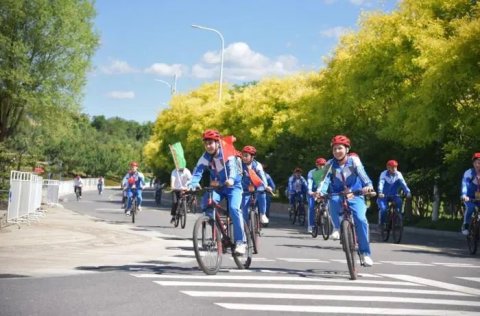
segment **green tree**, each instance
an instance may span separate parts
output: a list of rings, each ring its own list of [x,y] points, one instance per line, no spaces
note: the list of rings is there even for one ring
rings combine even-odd
[[[82,89],[85,83],[86,72],[90,66],[91,57],[98,43],[98,37],[93,30],[93,19],[95,14],[92,2],[88,0],[2,0],[0,4],[0,143],[13,135],[20,123],[27,118],[38,121],[54,107],[69,108],[78,108]]]

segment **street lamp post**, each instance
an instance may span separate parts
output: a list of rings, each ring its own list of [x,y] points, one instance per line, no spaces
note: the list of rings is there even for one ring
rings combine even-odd
[[[220,36],[222,46],[221,51],[221,63],[220,70],[219,89],[219,101],[221,101],[222,97],[222,91],[223,77],[223,73],[224,53],[224,40],[223,36],[219,31],[215,29],[202,26],[198,25],[190,25],[195,28],[202,29],[214,32]]]
[[[169,82],[159,79],[155,79],[156,81],[161,82],[167,85],[170,89],[170,91],[172,95],[176,93],[177,76],[175,73],[174,78],[174,85],[172,86]]]

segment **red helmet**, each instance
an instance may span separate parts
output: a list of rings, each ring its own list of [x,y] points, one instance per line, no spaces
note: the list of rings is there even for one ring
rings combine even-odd
[[[395,160],[389,160],[388,162],[387,160],[386,166],[389,167],[396,167],[398,166],[398,162]]]
[[[476,152],[478,153],[474,153],[472,157],[472,161],[477,160],[475,159],[480,159],[480,152]]]
[[[136,161],[132,161],[131,163],[130,161],[130,166],[133,167],[138,167],[138,163]]]
[[[340,144],[345,146],[350,147],[350,139],[347,137],[343,135],[337,135],[333,137],[331,141],[331,146],[338,145]]]
[[[247,153],[252,155],[256,155],[256,148],[252,146],[248,145],[246,146],[242,149],[242,153]]]
[[[206,129],[202,135],[203,140],[213,140],[217,141],[220,140],[220,133],[216,130],[211,129]]]
[[[322,166],[326,164],[326,160],[324,158],[320,157],[318,158],[317,158],[315,162],[317,164],[315,165],[320,165]]]

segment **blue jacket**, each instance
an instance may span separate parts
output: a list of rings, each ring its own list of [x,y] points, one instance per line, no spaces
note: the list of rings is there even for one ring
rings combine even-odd
[[[268,187],[269,186],[271,187],[273,191],[275,190],[276,186],[274,182],[272,177],[267,173],[265,171],[265,175],[267,180]]]
[[[218,181],[222,185],[229,179],[233,180],[235,186],[240,185],[242,177],[242,170],[241,161],[238,157],[232,156],[226,161],[223,160],[223,153],[221,149],[219,149],[217,156],[213,156],[206,152],[200,157],[194,170],[192,176],[191,182],[191,186],[194,187],[198,186],[203,174],[206,169],[209,169],[210,173],[210,179],[214,181]]]
[[[257,191],[265,191],[266,186],[267,184],[267,180],[262,165],[258,161],[254,160],[253,160],[251,164],[251,167],[260,178],[262,180],[263,184],[256,188]],[[248,166],[244,163],[242,163],[242,169],[243,173],[242,182],[243,191],[245,192],[249,192],[249,186],[253,184],[250,178],[248,170]]]
[[[135,185],[137,189],[142,190],[145,185],[145,178],[143,174],[143,173],[136,171],[135,173],[131,174],[128,171],[127,173],[123,179],[122,182],[123,187],[129,189],[133,186],[128,183],[128,179],[131,177],[134,177],[135,181]]]
[[[475,192],[480,189],[480,178],[476,178],[476,173],[474,168],[469,168],[471,169],[466,170],[463,176],[461,184],[461,196],[467,196],[472,199],[476,198],[475,197]]]
[[[326,167],[327,172],[325,180],[317,190],[319,192],[323,195],[327,193],[339,193],[345,190],[345,186],[352,191],[360,190],[364,187],[368,186],[372,186],[372,182],[368,176],[359,158],[354,156],[348,156],[346,163],[342,168],[336,159],[331,159],[327,162]]]
[[[293,175],[289,177],[288,184],[288,192],[289,194],[298,193],[306,194],[307,190],[307,182],[303,176],[301,176],[297,178]]]
[[[410,194],[410,190],[407,185],[405,181],[401,172],[397,171],[392,175],[387,169],[381,173],[378,186],[378,194],[383,193],[384,195],[391,196],[398,194],[400,188],[407,194]]]

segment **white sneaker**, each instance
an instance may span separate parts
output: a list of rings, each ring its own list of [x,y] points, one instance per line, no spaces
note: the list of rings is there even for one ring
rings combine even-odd
[[[463,229],[462,232],[462,233],[464,236],[468,236],[469,231],[467,229]]]
[[[139,213],[141,210],[142,212],[142,207],[140,206],[139,205],[137,209]]]
[[[129,210],[127,210],[126,215],[126,216],[130,216],[131,215],[131,211]]]
[[[364,266],[367,267],[371,267],[373,264],[373,260],[369,257],[371,256],[365,255],[363,257]]]
[[[262,214],[260,220],[262,224],[268,224],[269,222],[269,221],[268,217],[264,214]]]
[[[312,233],[313,229],[313,227],[312,226],[308,226],[307,231],[308,233]]]
[[[334,230],[331,235],[333,241],[334,240],[338,240],[340,239],[339,232],[338,230]]]
[[[235,253],[239,255],[244,255],[246,251],[246,244],[244,243],[237,243],[235,249]]]

